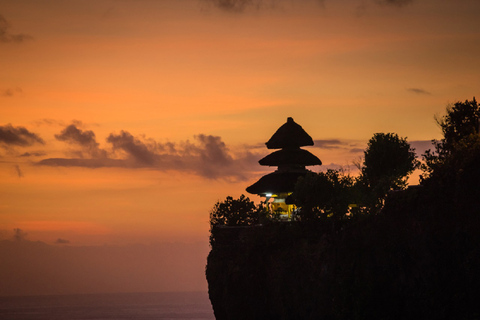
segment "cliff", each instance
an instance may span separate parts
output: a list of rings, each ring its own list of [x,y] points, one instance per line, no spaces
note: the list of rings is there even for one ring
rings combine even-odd
[[[306,223],[271,223],[253,227],[217,227],[212,230],[212,247],[208,259],[206,271],[210,298],[217,320],[228,319],[410,319],[414,318],[433,319],[479,319],[480,309],[476,299],[480,294],[480,216],[478,199],[455,199],[441,195],[435,188],[416,188],[390,195],[382,212],[378,215],[360,216],[342,221],[319,220]]]

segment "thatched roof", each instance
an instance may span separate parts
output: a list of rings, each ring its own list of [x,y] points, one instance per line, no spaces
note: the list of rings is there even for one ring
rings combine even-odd
[[[302,166],[321,165],[322,163],[320,159],[308,151],[298,148],[290,148],[276,151],[259,160],[260,165],[271,166],[282,166],[286,165],[297,166],[299,165]]]
[[[299,177],[303,176],[309,172],[308,170],[301,170],[297,171],[276,171],[272,173],[266,175],[261,178],[255,183],[247,188],[246,189],[247,192],[264,196],[267,194],[276,194],[293,192],[296,183]]]
[[[295,148],[303,146],[313,145],[314,144],[312,139],[304,130],[301,126],[294,122],[293,118],[289,117],[286,123],[284,124],[277,130],[266,144],[268,149]]]

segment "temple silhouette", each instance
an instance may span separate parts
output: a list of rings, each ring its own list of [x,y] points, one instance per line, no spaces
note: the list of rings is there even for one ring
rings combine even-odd
[[[265,166],[276,166],[277,170],[260,178],[257,182],[246,188],[247,192],[261,196],[266,198],[265,203],[272,214],[276,215],[280,218],[290,220],[297,210],[296,206],[290,201],[289,197],[293,192],[298,178],[305,175],[311,171],[305,168],[306,166],[321,165],[322,163],[319,158],[301,147],[314,145],[313,139],[301,126],[294,121],[292,117],[288,117],[287,122],[280,127],[266,143],[267,149],[281,149],[270,154],[259,160],[259,164]]]

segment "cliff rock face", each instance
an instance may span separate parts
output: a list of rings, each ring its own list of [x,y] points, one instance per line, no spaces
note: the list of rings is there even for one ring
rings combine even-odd
[[[217,320],[230,319],[479,319],[480,309],[477,299],[480,294],[480,216],[478,206],[469,205],[463,208],[450,201],[439,202],[421,188],[392,195],[388,200],[382,213],[374,216],[363,216],[339,222],[321,220],[308,223],[274,223],[253,227],[217,227],[212,230],[212,249],[208,257],[206,272],[209,288],[209,295]]]

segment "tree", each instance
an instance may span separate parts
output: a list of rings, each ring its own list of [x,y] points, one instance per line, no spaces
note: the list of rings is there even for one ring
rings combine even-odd
[[[244,195],[242,194],[239,199],[233,199],[233,197],[229,196],[222,202],[218,201],[214,206],[210,213],[210,225],[211,227],[219,225],[232,226],[245,226],[258,224],[261,216],[261,208],[256,206],[254,202]]]
[[[300,177],[295,186],[295,190],[293,194],[294,199],[297,206],[301,207],[301,218],[307,220],[315,218],[327,218],[341,219],[346,215],[349,209],[349,204],[352,203],[352,188],[354,179],[348,175],[344,175],[341,171],[329,169],[325,172],[315,173],[312,172],[303,177]]]
[[[477,103],[475,97],[471,101],[457,102],[452,106],[447,106],[446,111],[446,115],[440,118],[435,118],[442,131],[444,137],[440,140],[432,140],[435,150],[427,150],[423,156],[424,163],[422,166],[424,173],[422,179],[428,178],[434,170],[439,169],[456,150],[463,147],[468,143],[466,140],[474,141],[475,139],[470,137],[480,134],[480,107]]]
[[[443,117],[436,120],[442,129],[444,137],[442,140],[443,144],[442,146],[446,151],[454,149],[456,144],[457,144],[463,139],[473,134],[478,134],[479,132],[480,108],[476,101],[475,96],[472,101],[457,102],[452,106],[447,107],[447,114]]]
[[[393,133],[376,133],[369,141],[365,152],[360,176],[356,179],[337,170],[328,170],[324,173],[309,173],[297,182],[293,196],[295,202],[301,209],[300,214],[302,219],[325,218],[341,219],[351,212],[349,205],[354,204],[358,205],[352,212],[376,212],[381,208],[389,191],[406,188],[407,178],[418,166],[415,151],[406,140]]]
[[[423,155],[424,164],[421,166],[424,171],[421,183],[433,190],[435,194],[441,194],[440,198],[451,198],[454,207],[473,207],[477,208],[480,204],[480,169],[479,165],[480,161],[480,107],[474,97],[471,101],[457,102],[452,106],[448,106],[445,115],[436,120],[442,130],[443,136],[442,140],[432,140],[436,151],[428,150]]]
[[[216,240],[216,235],[220,230],[215,227],[221,226],[249,226],[258,224],[266,217],[266,211],[262,204],[256,206],[254,202],[244,195],[243,194],[237,199],[233,199],[233,197],[229,196],[222,202],[219,201],[215,204],[210,213],[210,244],[213,246]]]
[[[361,174],[357,182],[357,186],[364,191],[366,205],[375,208],[381,207],[385,198],[389,191],[401,189],[405,188],[407,184],[407,178],[419,165],[418,161],[416,158],[415,151],[410,145],[405,138],[400,138],[396,133],[376,133],[369,141],[366,149],[364,153],[364,160],[361,169]]]

